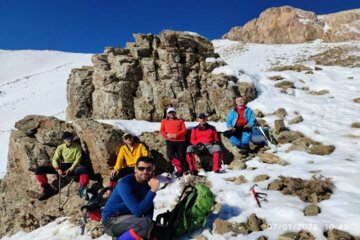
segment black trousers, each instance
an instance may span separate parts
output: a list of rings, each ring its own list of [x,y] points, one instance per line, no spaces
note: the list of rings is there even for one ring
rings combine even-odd
[[[123,168],[119,170],[118,174],[115,175],[109,180],[117,182],[119,179],[131,174],[134,173],[134,167],[125,167],[127,168]]]
[[[35,173],[36,175],[45,174],[57,174],[57,172],[54,167],[50,166],[40,166],[35,169]],[[88,174],[88,167],[82,165],[78,165],[70,175],[75,175]],[[65,171],[69,169],[72,165],[72,163],[61,163],[61,165],[59,166],[62,171]]]
[[[170,161],[175,157],[177,157],[181,162],[185,162],[185,158],[186,142],[184,141],[178,141],[180,142],[175,141],[171,141],[167,140],[166,142],[167,156]]]

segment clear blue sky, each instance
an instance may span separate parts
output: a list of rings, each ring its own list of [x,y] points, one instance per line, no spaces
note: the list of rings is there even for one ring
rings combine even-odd
[[[360,8],[360,0],[236,0],[60,0],[0,0],[0,49],[43,49],[73,52],[94,53],[103,52],[104,46],[124,47],[125,42],[133,41],[132,33],[152,33],[157,34],[165,29],[196,32],[211,40],[220,38],[225,33],[229,31],[231,27],[243,25],[250,20],[259,16],[259,14],[267,8],[288,5],[311,11],[320,14],[325,14],[345,10]]]

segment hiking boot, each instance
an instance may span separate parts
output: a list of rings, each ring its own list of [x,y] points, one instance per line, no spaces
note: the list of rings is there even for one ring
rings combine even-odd
[[[183,172],[175,172],[176,179],[177,178],[179,178],[183,176]]]
[[[87,190],[86,186],[80,186],[79,191],[80,198],[86,197]]]
[[[43,201],[49,198],[54,195],[54,191],[49,184],[45,184],[47,185],[44,185],[42,194],[40,196],[38,199],[39,201]]]
[[[194,170],[191,170],[190,173],[191,175],[196,176],[198,175],[198,171]]]

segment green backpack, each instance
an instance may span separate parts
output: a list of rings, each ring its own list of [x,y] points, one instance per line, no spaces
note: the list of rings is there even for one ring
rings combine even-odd
[[[174,209],[170,212],[168,211],[162,214],[159,214],[156,219],[156,222],[163,225],[170,230],[174,237],[178,237],[200,228],[204,227],[206,223],[206,219],[207,215],[211,212],[213,207],[215,203],[215,198],[213,194],[210,189],[206,186],[202,184],[198,184],[194,186],[190,186],[186,187],[181,195],[177,204]]]

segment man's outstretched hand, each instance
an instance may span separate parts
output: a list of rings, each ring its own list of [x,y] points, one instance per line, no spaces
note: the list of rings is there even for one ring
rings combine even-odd
[[[159,188],[160,184],[160,181],[159,180],[155,178],[151,178],[148,182],[148,184],[150,187],[152,192],[156,192]]]

